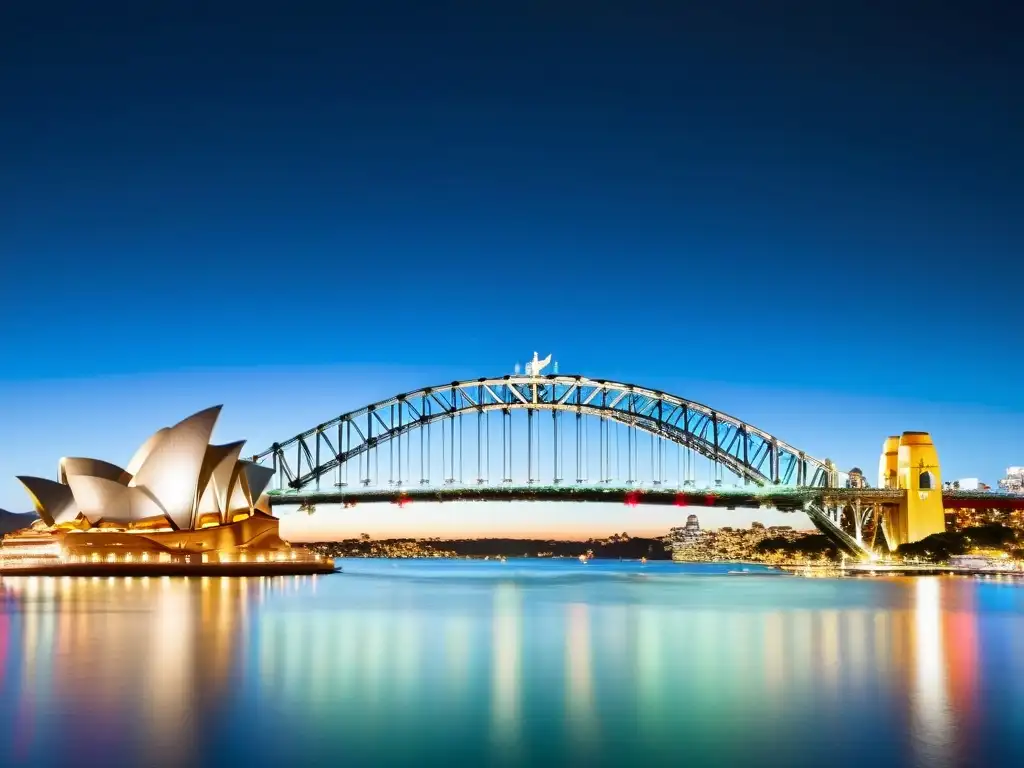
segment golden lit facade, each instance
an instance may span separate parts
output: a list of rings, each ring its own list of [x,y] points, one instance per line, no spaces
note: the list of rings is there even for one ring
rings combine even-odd
[[[2,546],[0,546],[0,562],[11,564],[47,562],[52,563],[59,563],[63,555],[60,537],[53,534],[42,521],[36,521],[32,526],[6,534],[2,539]]]
[[[174,564],[183,565],[313,561],[321,559],[302,548],[293,548],[278,536],[278,520],[271,515],[265,489],[272,476],[272,470],[239,458],[244,441],[212,446],[209,441],[222,407],[215,405],[153,434],[138,450],[124,469],[108,462],[86,458],[61,458],[58,469],[58,480],[24,476],[18,478],[28,492],[40,520],[33,527],[4,538],[0,554],[6,564],[25,559],[20,554],[58,551],[63,564]]]
[[[879,487],[906,491],[898,507],[889,507],[883,526],[888,546],[893,550],[903,544],[919,541],[933,534],[945,532],[946,528],[942,494],[941,471],[936,449],[930,435],[925,432],[905,432],[900,436],[890,436],[884,443],[879,466]]]

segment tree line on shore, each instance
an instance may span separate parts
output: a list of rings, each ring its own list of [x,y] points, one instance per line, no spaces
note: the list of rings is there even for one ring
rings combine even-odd
[[[905,558],[937,563],[946,561],[954,556],[967,554],[976,549],[1001,551],[1016,559],[1024,559],[1024,543],[1016,529],[996,523],[980,526],[970,527],[957,531],[950,531],[931,535],[920,541],[906,544],[899,547],[896,553]]]
[[[764,539],[756,544],[754,548],[757,553],[763,555],[777,554],[794,559],[819,559],[823,558],[838,561],[841,556],[836,545],[823,534],[806,534],[797,539],[782,537],[773,537]]]
[[[577,557],[588,554],[596,558],[666,560],[671,559],[671,550],[667,548],[664,540],[659,538],[624,538],[616,536],[608,539],[579,541],[569,541],[541,539],[486,538],[478,539],[416,539],[412,538],[373,540],[368,537],[311,545],[327,556],[369,557],[378,556],[382,550],[414,545],[427,557],[436,552],[468,558],[497,557]]]
[[[1011,558],[1024,560],[1024,543],[1018,530],[996,523],[934,534],[920,541],[901,545],[895,553],[899,558],[932,563],[946,562],[952,557],[980,550],[1004,552]],[[825,535],[812,534],[793,541],[781,537],[765,539],[757,544],[755,548],[761,554],[779,553],[783,555],[794,555],[806,558],[824,558],[837,561],[842,557],[839,550]]]

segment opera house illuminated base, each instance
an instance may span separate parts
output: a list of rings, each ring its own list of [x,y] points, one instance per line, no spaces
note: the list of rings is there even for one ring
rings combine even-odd
[[[0,544],[0,572],[73,574],[160,574],[198,572],[205,574],[321,573],[336,571],[333,561],[281,540],[264,491],[273,471],[239,458],[244,441],[220,445],[208,444],[222,406],[216,406],[190,416],[173,427],[161,429],[146,441],[124,469],[97,459],[61,458],[58,481],[26,476],[18,478],[27,490],[40,519],[29,528],[6,535]]]

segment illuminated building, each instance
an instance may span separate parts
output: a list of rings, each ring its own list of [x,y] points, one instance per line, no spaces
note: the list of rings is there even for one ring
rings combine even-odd
[[[47,561],[53,563],[58,563],[62,555],[62,549],[59,539],[50,533],[45,524],[37,520],[32,526],[9,533],[3,537],[3,545],[0,549],[0,556],[6,562],[10,563]]]
[[[695,542],[700,539],[702,533],[700,527],[698,517],[694,514],[689,514],[682,533],[682,540],[685,542]]]
[[[273,470],[239,459],[244,440],[217,446],[208,443],[222,406],[216,406],[199,412],[171,427],[158,430],[137,451],[125,469],[95,458],[61,458],[57,481],[24,476],[18,478],[28,492],[40,519],[31,529],[5,536],[0,551],[5,566],[25,559],[30,553],[59,551],[62,565],[113,564],[136,566],[262,563],[289,563],[299,570],[310,570],[310,565],[322,564],[322,559],[303,548],[293,548],[278,536],[278,520],[271,515],[265,491]]]
[[[861,469],[857,467],[853,467],[848,473],[848,478],[846,482],[846,487],[851,488],[866,488],[868,485]]]
[[[998,482],[1000,488],[1007,492],[1014,493],[1024,493],[1024,467],[1016,466],[1007,468],[1005,477]]]
[[[1010,571],[1019,569],[1017,565],[1006,552],[997,550],[980,550],[966,554],[950,556],[949,561],[950,565],[960,568],[972,570],[997,570]]]
[[[695,554],[696,547],[700,543],[702,535],[697,515],[689,514],[685,526],[670,529],[669,537],[672,543],[673,559],[687,559]]]
[[[769,541],[796,543],[810,536],[815,537],[816,533],[795,530],[789,526],[766,526],[759,522],[752,522],[748,530],[725,527],[714,530],[701,530],[696,515],[689,515],[686,526],[670,529],[669,537],[673,560],[683,562],[727,562],[746,561],[778,563],[783,562],[804,562],[811,557],[795,551],[785,556],[773,551],[763,551],[758,547],[762,542]]]

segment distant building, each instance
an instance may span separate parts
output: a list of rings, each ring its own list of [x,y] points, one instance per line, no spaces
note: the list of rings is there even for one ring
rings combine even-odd
[[[683,539],[696,540],[700,538],[702,534],[699,523],[698,517],[694,514],[690,514],[687,518],[687,522],[683,530]]]
[[[670,530],[670,537],[673,549],[684,548],[692,548],[702,541],[703,532],[700,527],[698,517],[694,514],[689,514],[685,526],[681,527],[675,527]]]
[[[848,473],[848,478],[846,484],[846,488],[864,488],[869,487],[861,469],[857,467],[853,467]]]
[[[724,527],[715,530],[701,531],[696,516],[690,515],[685,526],[670,529],[670,540],[673,561],[692,562],[780,561],[779,547],[803,539],[807,534],[795,531],[789,526],[773,526],[767,529],[762,523],[754,523],[747,529]],[[760,546],[767,540],[774,541],[770,552],[762,550]],[[795,551],[787,557],[799,560],[807,559]]]
[[[1008,555],[1004,552],[979,553],[951,556],[949,561],[952,566],[968,570],[997,570],[1001,571],[1016,570],[1014,562],[1008,559]]]
[[[1007,468],[1005,477],[999,481],[999,487],[1003,490],[1012,493],[1024,493],[1024,467],[1017,466]]]

